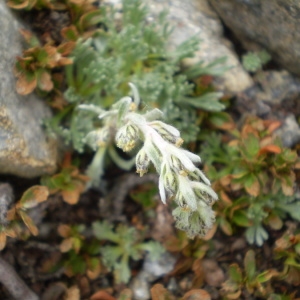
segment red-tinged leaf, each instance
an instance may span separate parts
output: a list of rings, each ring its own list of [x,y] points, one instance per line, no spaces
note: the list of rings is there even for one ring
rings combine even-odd
[[[118,299],[119,300],[132,300],[133,296],[133,294],[131,290],[127,288],[123,290],[122,291],[119,296]]]
[[[38,229],[33,222],[33,220],[25,213],[27,212],[22,211],[18,211],[18,213],[27,227],[28,227],[29,230],[34,236],[38,235]]]
[[[1,251],[5,248],[6,244],[6,233],[3,231],[1,231],[0,234],[0,251]]]
[[[38,78],[38,82],[37,84],[39,88],[43,91],[49,92],[50,91],[54,88],[54,86],[50,73],[46,71],[42,71],[41,73],[40,71],[37,77]]]
[[[6,217],[8,221],[12,221],[15,220],[16,214],[16,208],[15,207],[11,208],[11,209],[7,211],[7,213]]]
[[[61,193],[64,201],[71,205],[72,205],[76,204],[79,200],[79,198],[84,189],[84,186],[79,182],[74,182],[74,188],[71,190],[62,190]]]
[[[235,129],[236,126],[233,120],[229,114],[224,112],[216,112],[209,117],[209,122],[213,124],[216,127],[222,130],[231,130]]]
[[[226,294],[226,299],[234,300],[238,299],[242,299],[240,297],[242,291],[240,290],[236,291],[238,292]]]
[[[34,207],[41,203],[42,202],[46,201],[49,195],[49,191],[47,187],[43,186],[40,186],[36,185],[38,186],[33,186],[24,192],[17,206],[19,208],[21,207],[25,209],[29,209]]]
[[[63,224],[61,224],[59,225],[57,230],[60,236],[66,238],[70,236],[72,231],[72,229],[69,225]]]
[[[9,1],[5,3],[10,7],[14,9],[19,9],[19,10],[29,7],[29,0],[26,0],[20,3],[17,3],[12,0],[13,1]]]
[[[16,238],[18,234],[19,229],[20,230],[18,226],[19,225],[11,225],[11,226],[5,229],[5,231],[6,235],[12,238]]]
[[[268,132],[271,133],[273,132],[280,127],[282,123],[279,121],[272,121],[268,126]]]
[[[71,25],[71,26],[63,28],[61,31],[61,33],[62,37],[63,37],[67,40],[76,42],[79,37],[79,34],[75,26],[73,25]]]
[[[267,219],[267,223],[272,229],[276,230],[280,230],[282,228],[283,224],[283,222],[279,216],[275,215],[270,215]]]
[[[211,300],[211,297],[209,293],[203,289],[195,289],[190,291],[186,293],[185,293],[182,299],[183,300]]]
[[[263,283],[268,281],[274,277],[279,276],[281,273],[274,269],[271,269],[266,271],[262,273],[261,273],[256,277],[258,282]]]
[[[103,13],[102,11],[98,9],[99,10],[90,11],[82,15],[79,21],[80,28],[83,32],[86,29],[103,21]]]
[[[258,156],[260,156],[264,154],[271,153],[277,154],[281,153],[281,148],[279,146],[275,145],[268,145],[263,147],[259,150],[259,151],[257,155]]]
[[[61,55],[65,56],[70,54],[75,47],[76,45],[76,43],[72,41],[64,43],[59,46],[58,46],[57,50]]]
[[[245,256],[244,260],[244,264],[246,273],[249,280],[253,280],[255,276],[256,271],[256,267],[255,254],[253,250],[248,250]]]
[[[202,238],[203,240],[207,241],[212,239],[216,232],[218,227],[216,223],[211,227],[213,228],[209,229],[205,236]]]
[[[233,234],[233,230],[231,224],[226,219],[222,218],[221,220],[220,218],[219,224],[221,229],[226,235],[231,236]]]
[[[63,253],[65,253],[69,251],[73,248],[73,239],[71,236],[70,238],[64,239],[59,246],[60,251]]]
[[[116,298],[110,295],[107,291],[103,290],[101,290],[93,294],[90,298],[90,300],[116,300]]]
[[[32,32],[24,29],[21,29],[19,30],[21,34],[25,40],[27,44],[31,47],[35,47],[40,45],[38,38],[35,36],[34,36]]]
[[[284,194],[284,195],[289,196],[293,196],[294,194],[294,190],[293,186],[289,185],[286,181],[281,181],[281,187]]]
[[[229,273],[230,279],[237,283],[237,284],[241,284],[243,280],[242,272],[239,266],[237,266],[239,265],[235,263],[229,266]]]
[[[80,291],[78,287],[75,285],[73,286],[68,289],[67,289],[66,293],[64,297],[65,300],[79,300],[81,299],[80,295]]]
[[[93,267],[88,267],[88,269],[86,271],[87,276],[90,280],[94,280],[98,278],[101,272],[101,265],[99,259],[95,258],[92,258],[97,261],[97,264],[92,266]]]
[[[258,180],[254,182],[253,182],[252,186],[248,187],[245,187],[246,190],[248,194],[250,194],[252,196],[257,197],[260,193],[260,185],[258,181]]]
[[[57,66],[62,66],[69,65],[73,63],[73,59],[65,57],[61,57],[58,61],[56,65]]]
[[[26,79],[28,78],[24,75],[26,74],[21,74],[18,79],[16,83],[16,90],[18,94],[23,95],[27,95],[31,93],[36,88],[37,84],[37,80],[34,76],[34,78],[30,80]]]
[[[152,300],[169,300],[170,298],[169,293],[166,288],[162,287],[164,286],[160,284],[156,284],[150,289]]]
[[[220,199],[226,206],[230,206],[232,205],[232,201],[228,195],[224,190],[221,190],[220,193]]]

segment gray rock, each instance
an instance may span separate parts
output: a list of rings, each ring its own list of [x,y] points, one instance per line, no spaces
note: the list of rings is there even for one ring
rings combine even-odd
[[[292,113],[298,115],[300,112],[300,106],[296,103],[300,102],[298,101],[300,90],[300,80],[288,72],[286,71],[259,71],[254,78],[255,85],[237,96],[236,108],[240,111],[241,114],[250,113],[261,117],[265,117],[270,119],[274,118],[283,122],[285,120],[286,116]]]
[[[276,135],[281,139],[283,146],[290,148],[300,142],[300,129],[299,125],[296,120],[294,115],[290,115],[288,116],[287,116],[282,126],[276,131]]]
[[[221,57],[227,57],[226,65],[230,67],[220,79],[215,83],[217,88],[230,94],[234,94],[242,91],[250,87],[253,83],[251,78],[247,72],[242,68],[238,59],[233,50],[230,42],[223,37],[223,27],[219,19],[213,10],[209,6],[207,0],[191,0],[187,1],[177,0],[144,0],[149,5],[154,16],[164,10],[168,10],[168,19],[174,30],[171,36],[170,45],[170,49],[175,48],[190,37],[197,36],[201,42],[200,47],[195,56],[192,60],[186,62],[189,66],[199,61],[203,61],[208,64]]]
[[[12,72],[16,56],[21,54],[22,48],[21,41],[21,37],[18,31],[20,25],[7,7],[4,0],[0,0],[0,83],[0,173],[6,173],[29,178],[54,172],[56,168],[57,154],[57,141],[53,138],[48,138],[41,126],[43,119],[51,116],[50,110],[41,99],[32,94],[26,97],[18,95],[15,88],[15,78]]]
[[[131,284],[131,288],[133,292],[134,299],[139,300],[145,300],[150,299],[150,287],[152,282],[172,271],[174,267],[176,260],[174,256],[167,252],[163,253],[160,258],[161,259],[155,260],[151,260],[149,255],[146,256],[143,266],[142,270],[133,280]]]
[[[227,26],[231,29],[236,36],[242,43],[247,50],[256,50],[262,47],[269,51],[273,58],[286,69],[293,73],[300,75],[300,33],[299,29],[300,25],[300,1],[296,0],[270,0],[266,1],[258,0],[208,0]]]

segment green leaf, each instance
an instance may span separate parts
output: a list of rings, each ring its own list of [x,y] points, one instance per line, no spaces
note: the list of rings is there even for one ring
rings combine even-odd
[[[252,223],[249,219],[246,212],[243,210],[239,210],[235,211],[233,216],[232,221],[239,226],[244,227],[248,227],[252,225]]]
[[[120,239],[119,235],[112,231],[113,226],[108,223],[109,222],[104,221],[104,222],[97,221],[92,224],[92,226],[93,232],[96,238],[97,238],[101,240],[106,240],[117,243],[121,240]]]
[[[255,244],[258,246],[262,246],[264,241],[268,238],[268,234],[266,230],[260,225],[253,225],[247,229],[245,234],[246,236],[247,241],[251,244]]]
[[[248,279],[251,281],[255,278],[256,272],[256,267],[255,254],[253,250],[248,250],[246,254],[244,260],[245,271]]]
[[[243,281],[243,279],[242,272],[240,268],[237,264],[233,264],[229,266],[229,271],[228,269],[230,279],[234,281],[235,282],[240,285]]]
[[[258,152],[260,149],[259,141],[257,137],[256,138],[253,134],[249,134],[247,138],[244,141],[243,152],[247,159],[253,160],[256,156]]]
[[[165,252],[165,248],[159,243],[154,241],[149,241],[149,242],[141,244],[138,245],[138,248],[145,251],[148,251],[150,256],[150,260],[158,260],[163,253]]]
[[[185,97],[183,101],[185,101],[183,103],[189,104],[197,108],[199,108],[208,111],[219,111],[224,110],[225,106],[225,105],[220,102],[219,103],[219,99],[224,94],[217,92],[210,92],[198,97]]]
[[[21,198],[19,202],[22,208],[25,209],[29,209],[34,207],[42,202],[46,201],[48,197],[49,193],[49,191],[47,187],[43,186],[32,186],[32,187],[25,191]]]

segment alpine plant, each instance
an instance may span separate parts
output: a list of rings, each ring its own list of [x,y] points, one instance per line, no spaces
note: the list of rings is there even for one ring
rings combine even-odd
[[[150,164],[153,164],[159,176],[159,190],[161,201],[165,204],[171,201],[176,202],[176,207],[172,213],[175,220],[176,227],[185,231],[190,238],[197,236],[203,237],[212,226],[215,220],[215,215],[211,205],[219,198],[211,187],[210,182],[202,171],[197,166],[201,161],[200,157],[180,147],[184,141],[180,138],[180,133],[176,128],[158,120],[163,118],[163,112],[156,108],[145,113],[140,113],[138,109],[140,102],[140,98],[136,87],[131,83],[129,83],[132,91],[133,97],[125,97],[121,99],[113,105],[110,110],[106,111],[96,108],[100,113],[99,118],[103,120],[103,127],[89,133],[87,138],[94,148],[106,147],[115,141],[116,145],[124,151],[128,152],[132,150],[137,146],[143,145],[135,157],[136,171],[141,176],[148,172]],[[88,109],[87,105],[81,105],[80,108],[84,109]]]

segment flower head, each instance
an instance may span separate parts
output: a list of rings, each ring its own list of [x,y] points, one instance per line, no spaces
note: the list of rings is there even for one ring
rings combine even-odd
[[[139,137],[138,130],[137,126],[136,126],[133,124],[126,124],[118,130],[118,131],[115,138],[117,146],[126,152],[131,151],[136,145],[136,143]]]

